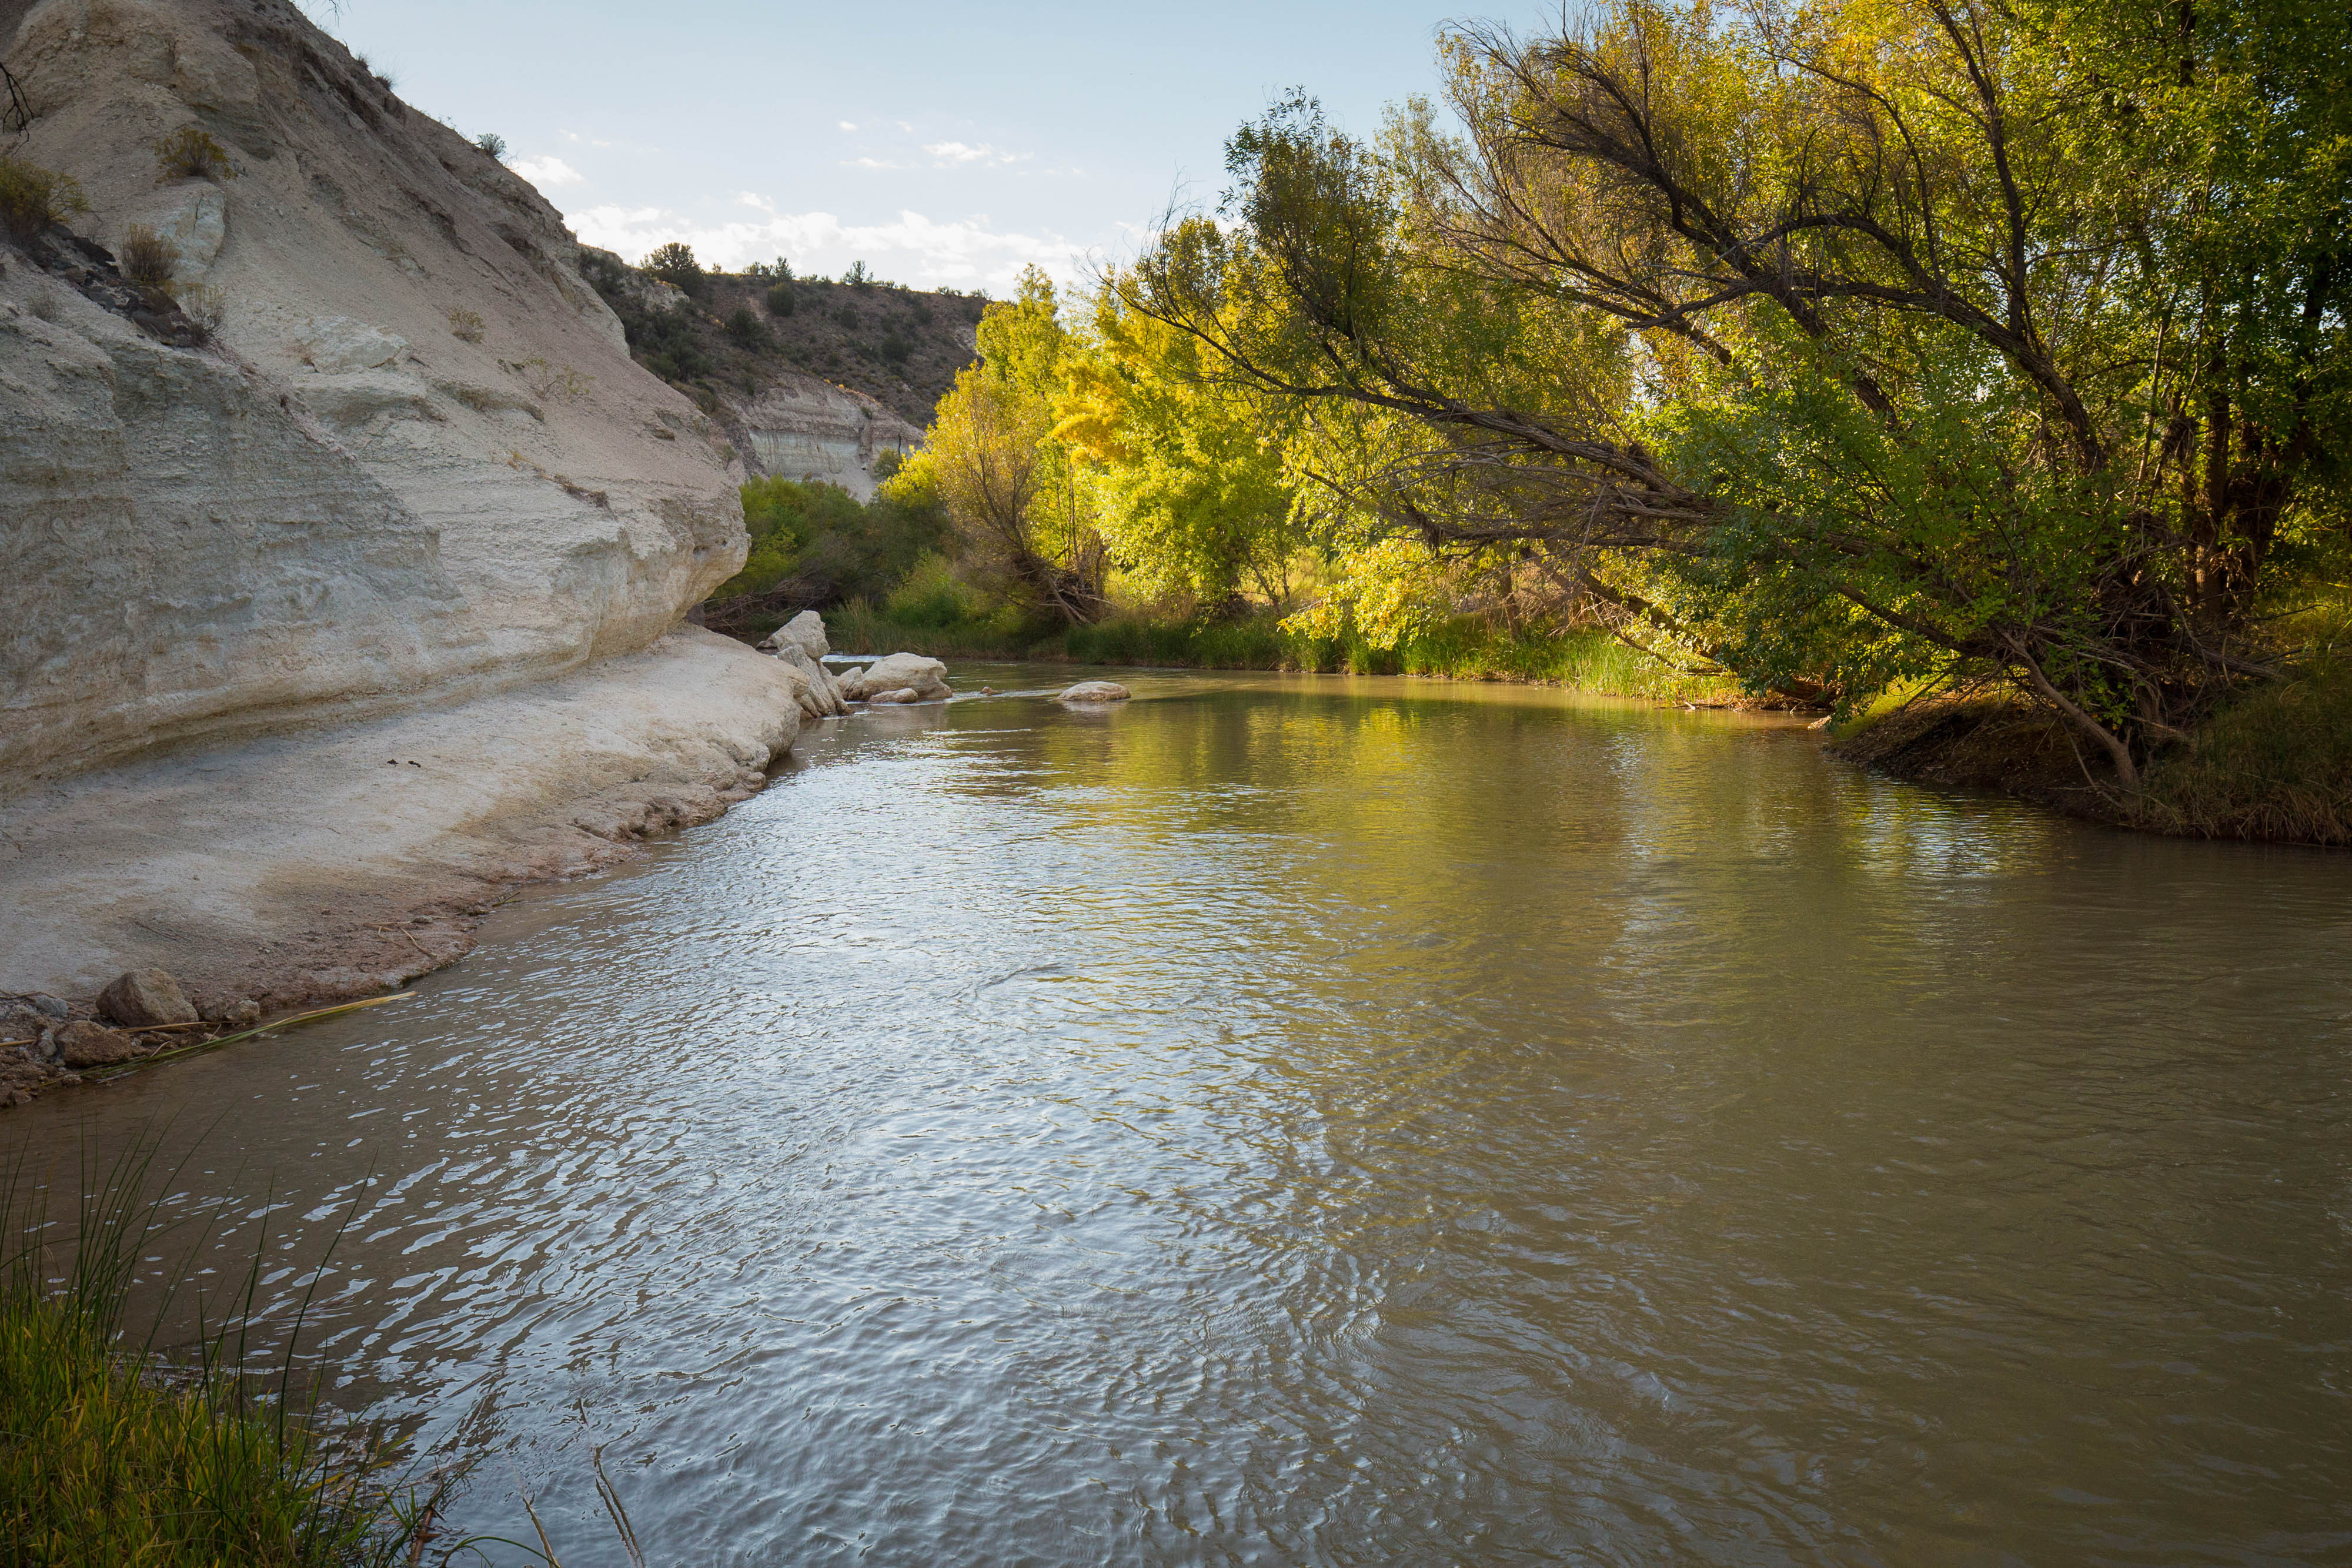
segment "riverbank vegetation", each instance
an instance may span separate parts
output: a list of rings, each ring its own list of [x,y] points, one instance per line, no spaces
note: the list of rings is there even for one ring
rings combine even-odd
[[[0,1561],[27,1564],[151,1565],[245,1563],[304,1568],[408,1562],[427,1500],[414,1489],[384,1484],[383,1455],[367,1441],[322,1436],[294,1382],[290,1357],[272,1378],[254,1377],[242,1364],[253,1300],[250,1290],[231,1310],[228,1327],[197,1331],[196,1347],[177,1361],[161,1356],[152,1336],[133,1333],[128,1315],[141,1260],[161,1236],[161,1213],[145,1157],[134,1155],[82,1188],[74,1216],[53,1224],[21,1162],[0,1190]],[[154,1322],[178,1294],[183,1280],[162,1290]]]
[[[546,1564],[560,1561],[525,1492],[538,1544],[446,1529],[444,1509],[477,1455],[425,1470],[397,1440],[372,1426],[330,1416],[298,1373],[299,1346],[324,1260],[307,1270],[311,1286],[273,1308],[261,1301],[265,1275],[282,1287],[305,1274],[265,1232],[254,1238],[244,1272],[224,1299],[198,1288],[212,1271],[193,1261],[221,1237],[205,1215],[172,1212],[177,1173],[159,1170],[154,1142],[140,1139],[110,1166],[39,1169],[22,1149],[0,1167],[0,1563],[51,1568],[418,1568],[418,1564],[493,1561],[491,1545]],[[589,1458],[598,1498],[628,1561],[646,1559],[597,1449]],[[51,1191],[77,1193],[70,1216],[49,1211]],[[166,1343],[167,1324],[187,1343]],[[184,1260],[156,1274],[165,1256]]]
[[[1000,612],[962,620],[904,619],[859,601],[826,612],[831,636],[843,648],[917,650],[941,658],[1139,666],[1406,675],[1550,684],[1580,690],[1708,706],[1727,706],[1741,700],[1737,684],[1718,674],[1691,673],[1643,654],[1594,627],[1497,631],[1477,617],[1464,617],[1383,646],[1360,634],[1317,636],[1268,613],[1201,623],[1118,615],[1095,623],[1066,626]]]
[[[2335,669],[2299,632],[2352,581],[2345,343],[2352,289],[2352,19],[2305,0],[2209,0],[2159,10],[2100,3],[1703,5],[1608,0],[1563,30],[1455,27],[1443,37],[1444,100],[1408,102],[1370,137],[1334,128],[1302,91],[1235,133],[1219,210],[1171,214],[1135,259],[1070,298],[1035,274],[979,323],[980,361],[957,377],[905,474],[947,521],[939,552],[982,613],[1049,626],[1069,651],[1265,645],[1255,625],[1394,661],[1475,622],[1481,647],[1597,633],[1690,678],[1853,716],[1885,699],[2009,704],[2051,727],[2083,787],[2132,817],[2255,832],[2352,813],[2336,727],[2298,724],[2293,747],[2252,738],[2327,705]]]

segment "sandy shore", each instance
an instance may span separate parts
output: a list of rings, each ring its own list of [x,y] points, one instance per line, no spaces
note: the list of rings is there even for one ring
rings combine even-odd
[[[470,949],[477,921],[516,882],[583,874],[630,856],[645,835],[709,820],[756,791],[799,731],[799,714],[780,664],[722,637],[684,628],[645,650],[529,688],[370,723],[277,737],[232,747],[173,754],[37,788],[0,803],[0,992],[46,992],[82,1001],[124,969],[156,967],[175,975],[200,1008],[250,998],[270,1012],[374,994],[451,962]]]

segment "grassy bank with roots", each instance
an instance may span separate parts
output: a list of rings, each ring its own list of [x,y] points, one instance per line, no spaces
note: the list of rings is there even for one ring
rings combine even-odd
[[[2137,795],[2122,790],[2095,758],[2086,757],[2054,716],[2008,694],[1938,695],[1906,702],[1889,697],[1841,727],[1831,748],[1836,756],[1909,779],[1998,789],[2094,820],[2164,835],[2352,847],[2352,658],[2331,642],[2307,651],[2285,679],[2251,685],[2200,726],[2194,735],[2153,757]]]

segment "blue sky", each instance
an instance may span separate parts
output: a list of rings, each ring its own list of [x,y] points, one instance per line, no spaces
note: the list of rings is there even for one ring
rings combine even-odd
[[[393,78],[407,102],[472,134],[489,130],[584,239],[635,257],[665,239],[686,239],[706,262],[730,267],[782,254],[802,272],[836,275],[855,258],[898,282],[1003,291],[1025,262],[1067,277],[1091,260],[1118,259],[1174,193],[1212,204],[1222,188],[1221,144],[1234,126],[1293,84],[1316,91],[1339,124],[1370,132],[1387,104],[1435,87],[1434,37],[1451,13],[1422,0],[1288,5],[1209,0],[1189,5],[889,4],[619,4],[610,0],[344,0],[339,12],[312,0],[315,18]],[[1524,2],[1502,12],[1509,21],[1533,19]]]

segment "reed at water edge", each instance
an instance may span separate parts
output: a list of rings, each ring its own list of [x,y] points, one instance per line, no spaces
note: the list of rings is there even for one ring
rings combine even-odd
[[[286,1322],[267,1325],[258,1301],[268,1236],[255,1239],[243,1281],[218,1312],[196,1291],[187,1270],[203,1252],[210,1222],[168,1218],[164,1204],[177,1173],[157,1169],[157,1136],[147,1136],[101,1171],[86,1158],[76,1171],[74,1214],[61,1221],[48,1211],[56,1183],[22,1150],[0,1164],[0,1563],[17,1568],[446,1568],[453,1562],[489,1563],[493,1544],[556,1568],[562,1563],[525,1493],[538,1543],[439,1529],[440,1508],[470,1459],[422,1477],[403,1449],[366,1426],[324,1417],[317,1381],[298,1381],[295,1354],[332,1240]],[[627,1560],[643,1568],[646,1556],[596,1449],[593,1460],[595,1488]],[[187,1347],[160,1347],[162,1324],[193,1318],[196,1328]],[[142,1282],[139,1265],[160,1253],[191,1260]],[[251,1370],[269,1340],[272,1370]]]
[[[316,1420],[315,1389],[297,1386],[293,1355],[299,1310],[271,1375],[249,1370],[261,1247],[241,1290],[211,1328],[184,1270],[161,1281],[161,1300],[143,1303],[158,1326],[178,1307],[195,1309],[197,1343],[174,1355],[159,1354],[156,1326],[136,1331],[127,1318],[141,1265],[168,1231],[152,1141],[100,1171],[85,1163],[71,1215],[59,1218],[47,1207],[55,1187],[20,1151],[0,1177],[0,1563],[175,1568],[182,1564],[367,1565],[412,1563],[435,1498],[419,1486],[388,1479],[395,1459],[380,1443],[323,1429]],[[202,1237],[174,1236],[173,1251],[194,1258]]]

